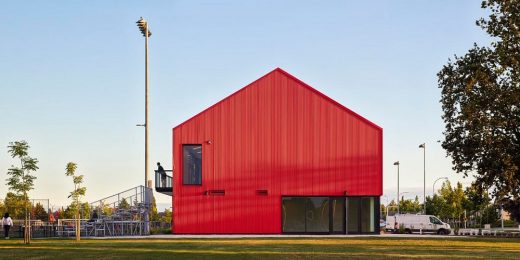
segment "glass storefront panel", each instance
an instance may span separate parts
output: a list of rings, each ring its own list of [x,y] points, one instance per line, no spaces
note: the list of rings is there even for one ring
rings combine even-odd
[[[350,197],[348,198],[347,207],[347,232],[350,233],[359,233],[359,211],[361,207],[360,206],[360,198],[358,197]]]
[[[375,211],[374,213],[375,205],[375,201],[374,197],[364,197],[362,198],[361,199],[361,232],[364,233],[370,233],[375,232]]]
[[[305,232],[305,225],[306,219],[305,221],[306,212],[305,208],[306,200],[305,198],[295,197],[286,197],[288,198],[283,198],[282,203],[282,228],[283,232],[294,232],[301,233]]]
[[[329,226],[329,197],[311,197],[306,199],[306,232],[329,232],[330,227]]]
[[[345,231],[345,198],[333,198],[331,199],[332,219],[333,222],[332,227],[332,232],[335,233],[344,233]]]
[[[285,233],[333,233],[342,234],[346,231],[351,234],[368,233],[375,233],[378,228],[377,220],[379,211],[379,200],[375,197],[282,197],[282,231]]]

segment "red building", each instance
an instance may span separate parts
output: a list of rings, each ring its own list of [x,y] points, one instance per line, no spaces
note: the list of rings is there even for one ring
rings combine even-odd
[[[382,128],[331,99],[281,69],[278,68],[181,124],[173,129],[173,234],[261,234],[302,233],[379,233],[379,197],[382,193]]]

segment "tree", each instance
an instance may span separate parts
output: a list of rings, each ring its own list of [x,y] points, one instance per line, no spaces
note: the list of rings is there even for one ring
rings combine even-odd
[[[24,196],[22,195],[16,195],[15,193],[9,192],[8,192],[5,198],[4,203],[5,207],[5,211],[10,213],[10,216],[14,219],[23,219],[25,215],[24,208],[25,210]]]
[[[399,204],[399,209],[400,213],[416,213],[421,211],[422,209],[422,205],[420,204],[418,196],[416,196],[414,200],[408,199],[404,199],[404,196],[402,196]]]
[[[387,216],[386,207],[386,205],[382,204],[380,206],[380,213],[381,211],[380,215],[381,214],[380,218],[385,218],[383,217]],[[167,210],[169,209],[165,209],[165,213],[166,215],[166,210]]]
[[[66,207],[64,211],[62,208],[60,215],[60,219],[75,219],[76,216],[75,215],[76,211],[72,205],[70,205]]]
[[[446,217],[442,215],[441,214],[441,209],[445,208],[445,202],[443,198],[436,194],[435,193],[432,197],[428,196],[427,195],[426,202],[426,214],[440,217],[441,219],[445,219]]]
[[[7,174],[9,177],[6,181],[10,191],[12,191],[18,196],[23,196],[24,220],[24,244],[30,244],[30,228],[29,209],[30,205],[27,193],[34,188],[34,184],[35,176],[31,175],[31,172],[38,170],[38,165],[37,167],[38,160],[29,156],[28,153],[29,146],[26,141],[16,141],[14,142],[10,142],[8,146],[8,152],[12,158],[17,158],[20,162],[20,166],[16,168],[13,164],[8,170]]]
[[[47,212],[44,208],[41,203],[37,203],[34,207],[33,210],[33,214],[34,218],[43,221],[48,221],[48,216]]]
[[[162,222],[167,223],[171,223],[172,221],[172,213],[169,209],[165,209],[164,213],[160,220]]]
[[[520,60],[520,1],[496,0],[484,0],[481,8],[488,8],[491,12],[487,19],[482,18],[476,23],[496,40],[487,47],[481,47],[476,44],[463,57],[456,56],[446,64],[438,74],[439,86],[442,90],[441,100],[445,125],[443,147],[452,160],[454,170],[467,176],[471,173],[476,179],[476,185],[485,190],[490,189],[495,200],[507,201],[505,207],[517,221],[520,221]]]
[[[130,209],[130,205],[124,197],[119,203],[118,208],[121,209]]]
[[[397,213],[397,204],[395,200],[391,200],[388,204],[386,208],[386,211],[387,209],[386,215],[393,215]]]
[[[454,189],[451,187],[451,183],[449,181],[445,181],[442,186],[439,192],[441,196],[444,201],[443,208],[442,206],[440,214],[443,218],[458,219],[462,216],[464,211],[463,206],[465,198],[461,183],[459,181]]]
[[[70,193],[69,197],[71,197],[73,201],[72,202],[71,207],[74,212],[74,214],[76,221],[76,241],[80,241],[80,210],[81,204],[80,200],[81,196],[84,196],[86,191],[86,187],[80,187],[83,182],[83,175],[76,175],[77,163],[69,162],[66,167],[66,171],[65,175],[72,177],[74,186],[74,190]]]
[[[81,218],[86,219],[90,218],[90,212],[91,212],[90,208],[90,204],[87,202],[85,202],[81,204]]]
[[[2,212],[7,212],[6,209],[5,205],[1,200],[0,202],[0,214],[4,213]]]
[[[482,188],[482,186],[477,185],[474,181],[472,184],[465,189],[464,193],[466,198],[465,202],[464,209],[470,212],[475,212],[480,211],[489,205],[491,200],[487,191]]]
[[[156,205],[156,202],[155,197],[152,196],[152,207],[150,213],[150,221],[159,221],[159,217]]]
[[[113,211],[112,207],[109,206],[111,205],[104,203],[106,202],[102,201],[101,202],[98,207],[98,212],[105,216],[111,216]]]

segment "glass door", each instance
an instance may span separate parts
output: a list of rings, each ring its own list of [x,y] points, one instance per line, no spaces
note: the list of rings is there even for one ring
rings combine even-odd
[[[331,214],[330,221],[331,222],[330,229],[331,233],[338,234],[345,234],[345,210],[346,212],[345,203],[345,198],[343,197],[331,197],[330,200],[331,207],[330,208],[330,216]]]
[[[374,197],[347,197],[347,234],[371,233],[375,233],[377,231],[376,226],[378,227],[379,219],[379,202],[378,198]]]

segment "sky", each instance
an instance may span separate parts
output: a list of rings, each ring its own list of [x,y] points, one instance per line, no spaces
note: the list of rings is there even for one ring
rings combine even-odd
[[[153,168],[158,161],[168,170],[172,166],[171,129],[175,126],[277,67],[285,70],[335,100],[382,127],[384,131],[384,192],[382,203],[396,198],[397,171],[392,162],[400,160],[400,190],[407,199],[423,193],[423,152],[417,145],[426,142],[426,195],[432,194],[432,183],[439,177],[448,177],[451,182],[461,181],[464,186],[472,181],[454,172],[438,140],[442,140],[443,123],[436,73],[455,55],[463,55],[476,43],[486,45],[491,40],[474,22],[487,14],[478,0],[396,1],[305,1],[301,0],[201,1],[99,1],[0,1],[0,32],[0,199],[7,193],[7,186],[3,184],[8,167],[17,163],[7,153],[8,142],[25,139],[31,147],[28,153],[40,161],[35,188],[29,195],[33,198],[48,199],[54,208],[69,204],[68,193],[73,189],[72,180],[64,175],[67,162],[72,161],[78,163],[78,173],[85,175],[86,201],[93,201],[142,184],[144,177],[144,128],[134,126],[144,122],[144,40],[135,23],[142,16],[148,20],[152,35],[149,41],[150,97],[150,161]],[[171,197],[156,193],[159,210],[171,207]]]

